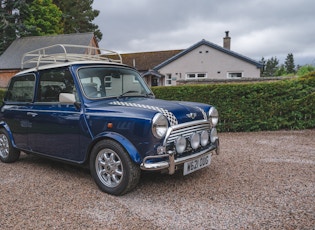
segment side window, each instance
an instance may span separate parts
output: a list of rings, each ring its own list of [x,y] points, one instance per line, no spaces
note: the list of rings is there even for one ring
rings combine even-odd
[[[8,88],[8,90],[6,96],[4,100],[6,102],[32,102],[34,97],[35,79],[35,75],[31,74],[27,74],[29,75],[20,76],[12,78],[12,79]]]
[[[40,102],[59,102],[59,94],[62,93],[76,93],[73,78],[70,72],[67,68],[61,68],[59,69],[53,69],[42,71],[40,73],[39,82],[39,86],[37,96],[37,101]]]

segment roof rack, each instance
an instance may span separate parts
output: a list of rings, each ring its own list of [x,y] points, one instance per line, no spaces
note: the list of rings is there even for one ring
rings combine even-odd
[[[35,64],[37,69],[40,65],[49,64],[60,63],[78,61],[104,61],[109,62],[122,63],[122,58],[120,54],[116,52],[99,48],[97,47],[77,45],[65,44],[58,44],[46,47],[45,47],[28,52],[23,55],[21,62],[21,70],[27,65],[31,64]]]

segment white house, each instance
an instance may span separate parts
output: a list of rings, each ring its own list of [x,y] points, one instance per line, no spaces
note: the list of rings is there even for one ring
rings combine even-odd
[[[262,64],[256,61],[232,51],[229,49],[230,45],[230,39],[228,36],[228,32],[226,32],[226,36],[224,39],[224,43],[226,47],[221,47],[206,40],[202,40],[185,50],[158,65],[152,69],[165,77],[164,78],[160,78],[161,84],[166,86],[173,85],[177,85],[179,81],[183,82],[188,81],[213,79],[222,80],[226,79],[255,78],[259,78]]]

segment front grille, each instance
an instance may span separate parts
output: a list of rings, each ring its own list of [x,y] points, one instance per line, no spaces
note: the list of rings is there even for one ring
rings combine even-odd
[[[210,130],[210,125],[209,121],[203,120],[201,121],[197,121],[181,124],[174,126],[170,127],[170,128],[164,141],[165,146],[166,145],[169,145],[173,143],[179,136],[182,136],[186,138],[190,137],[192,133],[196,133],[194,132],[200,133],[205,130],[208,131]]]

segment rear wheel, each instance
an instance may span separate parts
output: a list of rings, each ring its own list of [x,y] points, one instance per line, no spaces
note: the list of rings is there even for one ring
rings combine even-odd
[[[20,151],[14,149],[11,143],[11,141],[7,132],[5,129],[0,129],[0,160],[5,163],[10,163],[14,162],[18,160],[20,156]]]
[[[118,143],[112,140],[102,140],[96,144],[92,150],[90,158],[90,167],[91,173],[95,181],[101,190],[107,193],[115,195],[121,195],[126,193],[132,189],[138,184],[140,176],[140,167],[131,160],[129,155],[123,147]]]

